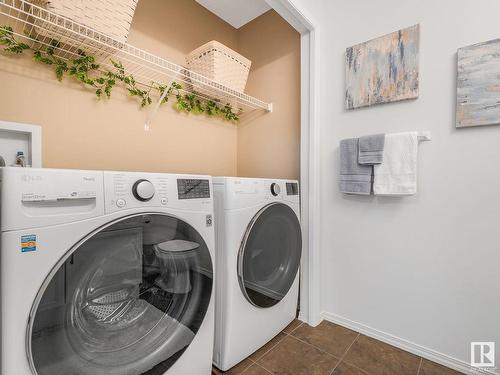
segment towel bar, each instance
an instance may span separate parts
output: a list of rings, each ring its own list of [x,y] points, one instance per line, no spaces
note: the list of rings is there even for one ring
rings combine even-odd
[[[432,139],[430,131],[422,131],[418,132],[418,141],[421,142],[426,141],[430,141]]]

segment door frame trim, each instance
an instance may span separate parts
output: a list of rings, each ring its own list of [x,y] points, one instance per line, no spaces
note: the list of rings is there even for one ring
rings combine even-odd
[[[294,4],[295,0],[265,0],[273,9],[301,34],[301,143],[300,160],[301,206],[301,220],[303,236],[303,254],[301,264],[300,287],[300,308],[299,319],[306,322],[312,326],[316,326],[322,321],[321,296],[321,250],[320,224],[321,220],[320,211],[320,137],[319,114],[319,34],[318,23],[308,14]]]

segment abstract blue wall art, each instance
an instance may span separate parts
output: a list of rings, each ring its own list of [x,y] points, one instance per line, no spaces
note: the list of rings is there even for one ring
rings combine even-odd
[[[458,49],[457,56],[457,96],[456,127],[465,127],[487,125],[500,124],[500,38],[486,42]]]
[[[394,32],[378,38],[353,46],[346,49],[345,105],[347,109],[352,109],[385,103],[418,98],[419,88],[419,24],[414,26]]]

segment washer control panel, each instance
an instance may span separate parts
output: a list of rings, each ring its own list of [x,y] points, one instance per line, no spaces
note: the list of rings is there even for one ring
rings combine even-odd
[[[194,206],[210,208],[212,206],[211,191],[211,179],[207,176],[198,176],[152,173],[124,172],[104,172],[105,207],[107,212],[112,212],[136,208],[147,207],[192,209]]]
[[[178,197],[180,199],[191,199],[210,198],[210,181],[207,179],[177,179]]]
[[[146,174],[127,172],[104,172],[105,197],[106,203],[106,210],[109,212],[139,207],[146,205],[154,205],[163,206],[167,205],[169,196],[169,177],[159,174]]]

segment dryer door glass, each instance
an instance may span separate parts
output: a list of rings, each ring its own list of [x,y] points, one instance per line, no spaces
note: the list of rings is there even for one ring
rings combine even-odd
[[[140,375],[163,375],[176,361],[193,341],[203,321],[211,299],[213,274],[212,261],[208,248],[200,234],[191,226],[176,218],[159,214],[147,214],[128,217],[90,235],[73,248],[51,273],[41,289],[34,304],[28,332],[30,339],[28,353],[33,372],[38,375]]]
[[[238,258],[238,275],[241,288],[246,298],[254,305],[260,307],[271,307],[283,299],[295,281],[300,262],[302,243],[300,224],[296,214],[289,206],[279,203],[273,203],[263,208],[252,220],[243,239]]]

